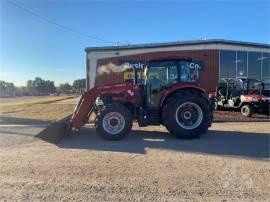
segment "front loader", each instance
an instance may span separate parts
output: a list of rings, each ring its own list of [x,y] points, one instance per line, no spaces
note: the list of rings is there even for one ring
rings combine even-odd
[[[177,137],[187,139],[192,139],[197,137],[206,132],[212,123],[213,115],[211,105],[203,89],[199,87],[198,83],[194,75],[190,69],[192,61],[189,59],[172,59],[170,60],[161,60],[149,61],[144,70],[140,80],[137,79],[138,74],[136,69],[134,69],[134,79],[133,83],[124,83],[115,85],[99,87],[95,87],[89,90],[82,95],[79,102],[75,108],[73,114],[59,121],[54,123],[39,134],[38,137],[49,142],[56,143],[60,141],[65,135],[79,131],[82,126],[87,123],[91,113],[96,113],[95,124],[96,132],[105,139],[112,140],[118,140],[123,138],[128,134],[132,127],[133,122],[135,119],[140,127],[145,127],[151,125],[164,125],[168,131]]]

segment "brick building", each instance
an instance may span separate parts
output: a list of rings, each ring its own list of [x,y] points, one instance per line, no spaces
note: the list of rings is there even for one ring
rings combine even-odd
[[[270,44],[264,44],[224,40],[199,40],[195,41],[188,41],[164,43],[118,46],[94,47],[86,48],[86,71],[87,89],[91,88],[94,86],[100,86],[110,84],[114,84],[126,82],[132,80],[132,74],[130,68],[125,68],[125,71],[122,70],[123,65],[140,69],[150,60],[156,60],[165,58],[170,59],[182,58],[185,59],[189,58],[196,63],[200,63],[203,67],[200,69],[199,80],[200,85],[208,91],[214,90],[220,78],[252,78],[262,80],[270,83]]]

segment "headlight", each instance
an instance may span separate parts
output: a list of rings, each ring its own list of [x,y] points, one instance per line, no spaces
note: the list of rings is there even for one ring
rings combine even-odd
[[[105,105],[104,104],[101,98],[99,97],[98,97],[95,102],[95,103],[97,106],[101,105]]]

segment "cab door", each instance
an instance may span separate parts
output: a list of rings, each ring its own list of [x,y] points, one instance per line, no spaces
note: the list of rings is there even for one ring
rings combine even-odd
[[[161,97],[163,94],[166,88],[171,85],[179,82],[179,77],[178,62],[176,61],[154,61],[149,63],[147,77],[147,81],[146,85],[147,89],[147,93],[146,97],[147,101],[147,106],[152,107],[158,107]]]

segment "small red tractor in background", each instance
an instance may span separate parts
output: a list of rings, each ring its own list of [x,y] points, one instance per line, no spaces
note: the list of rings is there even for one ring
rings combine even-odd
[[[123,138],[128,134],[132,127],[133,121],[137,120],[139,126],[144,127],[151,125],[164,125],[170,133],[180,138],[190,139],[195,138],[206,132],[212,123],[213,117],[211,105],[205,92],[194,79],[194,75],[190,75],[190,65],[192,61],[189,59],[173,59],[169,60],[161,60],[149,61],[143,70],[139,72],[134,68],[134,82],[102,87],[94,87],[83,94],[72,115],[61,122],[57,122],[52,126],[46,129],[51,135],[57,131],[62,134],[56,134],[56,142],[60,140],[63,135],[70,131],[74,131],[78,132],[83,125],[87,123],[91,113],[96,113],[95,125],[97,133],[106,139],[113,140],[118,140]]]

